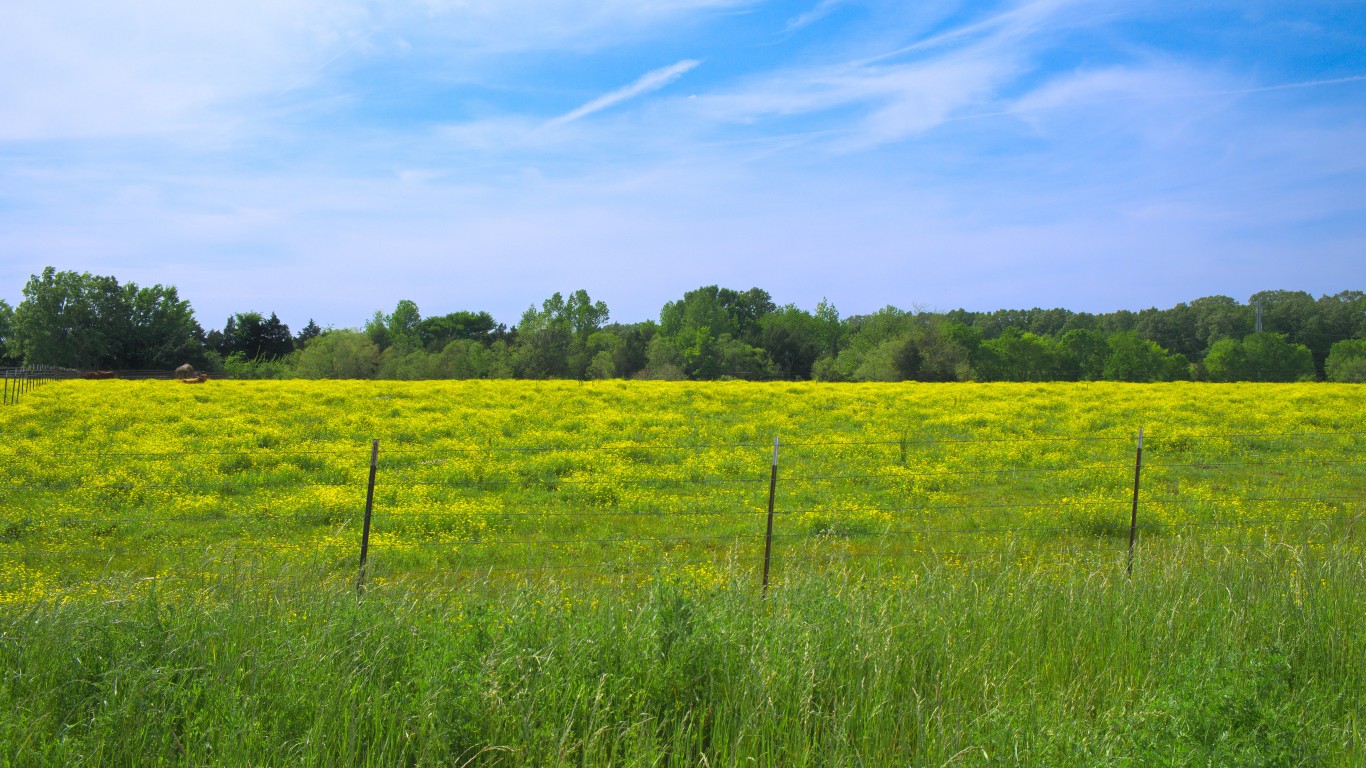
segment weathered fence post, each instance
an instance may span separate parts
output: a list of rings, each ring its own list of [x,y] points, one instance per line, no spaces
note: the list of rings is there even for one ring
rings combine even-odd
[[[1141,426],[1138,431],[1133,490],[1130,533],[1129,540],[1127,574],[1132,576],[1134,552],[1136,538],[1141,469],[1143,438],[1143,430]]]
[[[366,569],[369,538],[372,517],[375,481],[377,472],[377,461],[379,446],[379,439],[374,439],[372,445],[372,452],[370,460],[369,475],[360,551],[359,573],[357,585],[358,592],[363,592],[365,587]]]
[[[765,543],[763,575],[762,580],[762,594],[765,599],[768,593],[771,555],[776,488],[778,468],[778,455],[779,441],[776,435],[774,441],[771,467],[770,488],[767,513],[767,527]]]

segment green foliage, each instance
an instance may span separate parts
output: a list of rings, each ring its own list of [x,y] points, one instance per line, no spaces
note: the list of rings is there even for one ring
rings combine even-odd
[[[440,352],[453,340],[470,340],[491,343],[497,326],[493,317],[488,312],[478,312],[458,311],[445,315],[425,318],[416,327],[423,346],[428,352]]]
[[[745,378],[771,376],[772,368],[763,349],[763,318],[777,310],[768,293],[758,288],[740,292],[711,285],[687,292],[681,300],[668,302],[661,311],[658,335],[673,348],[673,361],[665,364],[676,365],[690,378],[714,379],[726,376]],[[799,365],[801,352],[792,361]]]
[[[180,300],[174,287],[139,288],[135,283],[121,286],[115,278],[74,272],[59,272],[48,266],[41,276],[32,276],[24,288],[24,299],[8,319],[10,326],[4,339],[8,353],[28,363],[83,368],[173,368],[184,362],[202,363],[202,332],[187,301]]]
[[[308,342],[299,354],[296,372],[301,378],[316,379],[363,379],[372,378],[378,369],[379,351],[368,335],[355,331],[342,329],[326,331]]]
[[[24,298],[14,312],[12,354],[30,364],[39,363],[78,368],[116,367],[120,360],[117,349],[118,339],[126,333],[131,320],[123,294],[114,278],[95,276],[88,273],[60,272],[49,266],[40,276],[32,276],[23,289]]]
[[[816,359],[834,352],[840,333],[838,315],[834,308],[823,302],[816,316],[789,304],[763,316],[760,321],[760,344],[772,362],[777,377],[787,379],[809,379]]]
[[[498,340],[487,346],[479,341],[467,339],[455,339],[448,343],[440,354],[440,367],[445,377],[456,379],[476,379],[480,378],[509,379],[516,377],[512,354],[506,342]]]
[[[892,306],[887,306],[870,315],[852,316],[845,320],[841,347],[835,356],[821,359],[818,365],[813,365],[813,377],[827,381],[859,381],[898,380],[903,377],[896,364],[897,347],[908,338],[915,323],[914,315]]]
[[[247,360],[269,360],[282,358],[294,352],[294,340],[288,327],[272,312],[269,318],[253,311],[236,314],[228,318],[221,333],[221,340],[217,349],[225,359],[234,355]]]
[[[1366,383],[1366,339],[1353,339],[1337,342],[1331,349],[1326,362],[1326,375],[1328,381],[1350,383]]]
[[[17,354],[11,353],[10,348],[17,345],[13,340],[13,309],[8,303],[0,298],[0,365],[12,366],[21,363],[21,357]]]
[[[739,291],[712,285],[690,291],[661,308],[659,321],[608,325],[608,308],[582,290],[556,295],[529,309],[511,330],[485,312],[460,311],[424,318],[413,300],[400,300],[390,315],[377,310],[362,329],[377,352],[374,376],[420,380],[434,377],[772,379],[842,381],[1029,381],[1080,380],[1167,381],[1196,375],[1218,381],[1287,381],[1326,377],[1331,346],[1343,340],[1366,337],[1366,292],[1349,290],[1316,299],[1299,291],[1262,291],[1243,304],[1227,296],[1208,296],[1171,307],[1093,315],[1062,309],[926,312],[886,307],[874,313],[844,318],[824,299],[813,313],[790,304],[779,307],[762,288]],[[42,363],[84,368],[172,368],[185,361],[211,371],[229,365],[250,376],[245,360],[283,358],[324,334],[313,320],[294,338],[275,314],[237,313],[220,329],[204,333],[174,287],[120,286],[114,278],[48,269],[28,281],[23,302],[14,311],[0,301],[0,361]],[[333,366],[319,362],[307,375],[330,376],[343,369],[368,370],[368,364]],[[1255,305],[1261,306],[1265,334],[1254,334]],[[274,376],[290,368],[287,364],[270,368]]]
[[[123,351],[122,365],[134,369],[171,369],[185,363],[198,364],[203,362],[203,333],[188,302],[180,299],[175,288],[158,285],[140,289],[131,283],[123,287],[129,303],[130,319],[128,334],[122,341]]]
[[[249,358],[239,352],[232,352],[224,358],[222,368],[224,373],[234,379],[286,379],[295,377],[298,354],[294,353],[279,357],[265,357]]]
[[[1110,350],[1103,371],[1104,379],[1112,381],[1133,381],[1137,382],[1172,381],[1189,378],[1189,363],[1183,357],[1169,353],[1154,342],[1141,338],[1135,332],[1119,332],[1107,339]]]
[[[1057,345],[1050,337],[1044,337],[1010,328],[999,337],[982,342],[973,361],[979,378],[984,381],[1050,381],[1064,378],[1064,366],[1062,354]]]
[[[598,350],[590,349],[589,342],[607,320],[610,314],[604,301],[593,302],[587,292],[580,289],[565,299],[559,292],[543,302],[540,310],[530,306],[516,328],[516,342],[514,348],[515,368],[520,378],[547,379],[561,378],[582,379],[587,378],[589,366]]]
[[[1208,378],[1215,382],[1256,381],[1287,382],[1307,380],[1311,381],[1316,377],[1312,353],[1303,345],[1289,343],[1284,334],[1264,332],[1250,335],[1243,340],[1225,339],[1215,342],[1203,363]]]
[[[302,350],[308,342],[322,334],[323,330],[311,317],[306,325],[295,337],[294,343],[297,350]]]
[[[1093,381],[1102,379],[1110,351],[1108,343],[1104,336],[1097,331],[1088,329],[1074,329],[1066,332],[1059,340],[1058,346],[1062,357],[1062,365],[1066,373],[1065,378],[1070,380]]]

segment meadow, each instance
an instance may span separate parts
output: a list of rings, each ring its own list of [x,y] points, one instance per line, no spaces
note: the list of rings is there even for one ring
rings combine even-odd
[[[1361,550],[1366,414],[1354,385],[1062,384],[857,385],[639,382],[62,382],[51,383],[0,412],[5,478],[0,525],[0,652],[6,681],[0,705],[20,714],[0,728],[0,748],[12,763],[554,764],[1359,765],[1366,754],[1361,728],[1366,639]],[[373,439],[379,444],[365,592],[357,596],[357,564]],[[779,439],[770,594],[760,592],[774,438]],[[1144,433],[1134,573],[1127,574],[1138,428]]]

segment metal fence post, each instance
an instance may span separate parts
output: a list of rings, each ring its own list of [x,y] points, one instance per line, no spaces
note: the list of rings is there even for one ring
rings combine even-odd
[[[370,529],[371,525],[379,443],[379,439],[374,439],[372,445],[372,452],[370,460],[369,475],[360,551],[359,574],[357,584],[357,592],[363,592],[365,587],[366,569]]]
[[[1143,438],[1143,429],[1141,426],[1138,431],[1137,445],[1135,461],[1130,534],[1129,539],[1127,573],[1132,576],[1134,552],[1136,538],[1141,469]]]
[[[779,441],[776,435],[774,441],[771,467],[770,486],[767,514],[767,527],[765,543],[763,575],[762,580],[762,594],[765,599],[768,593],[774,518],[774,513],[778,467],[778,455]]]

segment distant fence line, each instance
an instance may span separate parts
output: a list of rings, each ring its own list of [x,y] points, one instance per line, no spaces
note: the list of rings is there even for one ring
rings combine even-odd
[[[43,365],[31,365],[14,367],[0,368],[0,378],[3,378],[3,399],[0,404],[7,405],[19,402],[21,396],[54,380],[77,377],[81,372],[72,369]]]
[[[624,441],[620,444],[500,445],[448,448],[403,446],[387,452],[377,439],[363,449],[140,452],[64,452],[35,457],[0,450],[0,463],[28,458],[48,468],[86,468],[91,462],[111,461],[124,470],[141,463],[177,462],[188,479],[103,481],[97,476],[18,479],[0,488],[7,510],[17,510],[16,495],[53,494],[68,508],[88,507],[92,514],[47,516],[49,525],[117,532],[120,526],[211,525],[230,542],[233,554],[308,553],[309,542],[274,540],[269,527],[283,522],[354,535],[357,588],[378,572],[386,576],[589,572],[608,575],[690,567],[738,557],[763,569],[758,588],[774,587],[769,570],[776,563],[998,554],[1032,537],[1078,535],[1065,548],[1123,555],[1132,569],[1140,532],[1345,529],[1355,538],[1366,490],[1361,476],[1342,472],[1361,463],[1363,432],[1183,434],[1147,435],[1150,446],[1276,439],[1294,443],[1279,455],[1255,455],[1240,461],[1145,457],[1138,432],[1134,436],[1056,435],[1001,438],[943,438],[698,444]],[[505,471],[497,456],[553,457],[558,452],[598,453],[627,450],[669,467],[671,458],[716,454],[744,459],[729,475],[689,470],[672,477],[564,476],[531,467]],[[1095,444],[1106,452],[1100,460],[1068,465],[1020,465],[934,470],[914,466],[913,445],[953,449],[970,443],[1065,443]],[[1037,493],[1034,498],[890,503],[851,503],[846,488],[866,490],[868,499],[904,499],[906,483],[972,481],[963,494],[981,495],[985,483],[1069,478],[1078,475],[1099,481],[1076,487],[1102,496]],[[1238,480],[1240,471],[1264,478],[1318,469],[1326,474],[1307,478],[1320,491],[1229,486],[1216,498],[1167,498],[1144,493],[1147,480],[1179,487],[1184,473],[1215,473],[1222,488]],[[147,548],[122,544],[64,549],[28,548],[20,544],[31,517],[10,513],[0,520],[0,559],[106,558],[147,555]],[[181,501],[183,493],[247,504],[250,514],[108,515],[99,499],[135,495],[152,508]],[[353,487],[351,512],[308,507],[277,511],[271,502],[275,493]],[[600,490],[654,489],[666,495],[620,509],[570,501],[564,509],[549,502],[557,493]],[[256,464],[354,456],[359,460],[322,480],[323,468],[304,468],[299,479],[261,479]],[[211,543],[156,542],[154,554],[192,560],[219,550],[222,540]],[[510,521],[535,526],[524,530],[431,530],[426,525],[475,519],[488,524]],[[1143,510],[1199,508],[1211,518],[1149,522]],[[1335,456],[1306,459],[1298,448],[1322,439],[1334,441]],[[590,519],[633,521],[634,530],[572,528]],[[404,509],[403,498],[428,492],[445,493],[425,509]],[[193,480],[199,459],[217,463],[220,479]],[[500,494],[517,487],[539,496],[509,504]],[[1051,519],[1020,519],[1027,510],[1052,510]],[[850,466],[850,449],[869,450],[861,466]],[[338,556],[314,535],[311,552]],[[449,457],[469,458],[473,466],[445,468]],[[1274,516],[1265,509],[1298,508],[1297,515]],[[982,540],[1005,541],[1002,547],[973,546]],[[470,511],[468,501],[496,502]],[[876,516],[876,525],[857,520]]]

